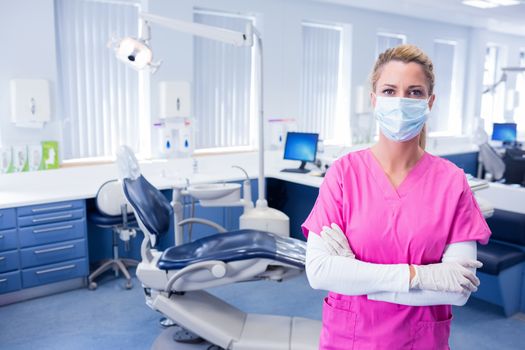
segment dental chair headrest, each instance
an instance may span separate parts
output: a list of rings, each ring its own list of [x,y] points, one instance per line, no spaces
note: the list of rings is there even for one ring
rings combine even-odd
[[[123,180],[124,186],[123,186],[125,195],[128,201],[135,211],[136,214],[150,234],[160,236],[168,232],[173,211],[172,207],[169,202],[159,190],[152,185],[141,175],[137,179],[126,178]]]

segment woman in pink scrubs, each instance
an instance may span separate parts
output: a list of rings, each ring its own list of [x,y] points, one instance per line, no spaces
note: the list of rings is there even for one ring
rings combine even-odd
[[[371,100],[380,129],[379,141],[369,148],[347,154],[335,162],[327,173],[312,211],[302,226],[303,232],[308,238],[306,271],[312,288],[330,290],[323,306],[323,325],[319,349],[449,349],[448,341],[452,316],[451,305],[463,305],[479,283],[474,270],[482,265],[476,261],[476,241],[486,245],[491,233],[470,190],[463,171],[450,162],[425,152],[425,123],[435,98],[433,66],[426,54],[413,45],[402,45],[386,51],[379,56],[371,77],[372,87]]]

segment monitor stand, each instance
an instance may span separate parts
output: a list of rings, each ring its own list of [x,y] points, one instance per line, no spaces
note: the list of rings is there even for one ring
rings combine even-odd
[[[282,169],[281,172],[299,173],[303,173],[303,174],[311,172],[309,171],[311,170],[305,169],[306,163],[305,161],[301,161],[301,164],[299,168],[292,168]]]

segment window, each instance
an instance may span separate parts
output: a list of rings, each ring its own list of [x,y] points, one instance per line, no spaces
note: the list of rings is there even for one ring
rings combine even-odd
[[[432,59],[434,67],[435,81],[435,85],[434,92],[437,97],[428,122],[429,132],[436,133],[459,133],[461,129],[461,121],[459,101],[457,95],[455,78],[455,62],[456,42],[435,40],[434,45],[434,50]]]
[[[235,47],[231,45],[208,39],[194,37],[194,112],[197,125],[196,139],[195,144],[198,149],[218,147],[244,147],[253,148],[257,139],[257,114],[254,105],[258,102],[255,95],[259,86],[254,86],[255,62],[255,47]],[[242,32],[245,32],[247,23],[256,21],[253,17],[237,15],[220,12],[201,10],[195,10],[194,15],[195,22]]]
[[[502,48],[494,45],[487,46],[484,66],[483,87],[483,91],[481,103],[481,118],[483,118],[485,123],[485,129],[490,136],[492,133],[492,124],[498,122],[504,122],[504,116],[505,82],[498,83],[502,77],[502,73],[501,69],[502,65]]]
[[[343,121],[349,117],[344,110],[343,87],[344,83],[343,78],[343,49],[342,44],[343,28],[340,26],[303,22],[302,27],[302,73],[301,96],[301,114],[296,126],[301,131],[319,133],[321,139],[328,143],[333,143],[339,141],[344,137],[340,130],[350,128]]]
[[[386,50],[402,44],[406,44],[406,36],[402,34],[398,34],[381,32],[377,34],[376,51],[376,56],[378,56]]]
[[[518,98],[518,103],[517,107],[514,112],[514,120],[517,124],[518,130],[522,139],[525,135],[525,72],[517,72],[516,81],[516,94]],[[525,49],[521,49],[520,56],[519,65],[521,67],[525,67]]]
[[[138,5],[130,2],[75,0],[56,0],[56,16],[57,48],[60,97],[63,117],[63,145],[62,150],[64,159],[113,156],[121,144],[127,144],[138,152],[149,152],[150,135],[149,120],[142,118],[144,107],[144,83],[142,75],[117,61],[112,50],[108,49],[107,44],[109,39],[138,35],[139,23],[138,17],[139,9]]]

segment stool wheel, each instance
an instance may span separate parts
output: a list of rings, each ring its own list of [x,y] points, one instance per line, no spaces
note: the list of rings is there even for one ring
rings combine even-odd
[[[90,282],[88,286],[88,289],[91,290],[96,290],[98,286],[96,282]]]
[[[132,280],[127,280],[126,284],[125,285],[125,289],[132,289],[133,285],[131,281]]]

